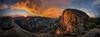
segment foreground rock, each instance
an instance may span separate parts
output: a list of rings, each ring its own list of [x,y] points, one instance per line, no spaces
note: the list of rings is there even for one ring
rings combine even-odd
[[[99,28],[95,28],[91,30],[81,37],[100,37],[100,29]]]
[[[38,37],[36,35],[26,31],[21,28],[15,24],[14,23],[14,27],[10,29],[0,33],[0,37]]]

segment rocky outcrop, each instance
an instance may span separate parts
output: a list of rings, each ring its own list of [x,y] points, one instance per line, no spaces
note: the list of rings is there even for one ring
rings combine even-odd
[[[99,28],[96,28],[92,29],[89,31],[84,35],[81,37],[100,37],[100,29]]]

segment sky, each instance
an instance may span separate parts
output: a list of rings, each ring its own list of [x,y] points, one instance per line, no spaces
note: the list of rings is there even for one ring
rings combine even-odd
[[[42,6],[43,8],[47,8],[51,6],[56,6],[62,8],[62,9],[66,9],[66,8],[73,8],[73,9],[78,9],[81,10],[87,13],[87,14],[90,15],[91,17],[100,17],[100,0],[29,0],[29,1],[33,1],[33,3],[35,3],[37,6]],[[13,5],[16,4],[16,2],[24,1],[24,0],[0,0],[0,6],[4,5],[4,8],[3,9],[0,7],[0,14],[13,13],[14,14],[15,13],[15,14],[20,14],[21,13],[22,14],[23,13],[23,14],[27,14],[28,13],[22,10],[22,12],[20,12],[21,10],[20,11],[18,10],[19,12],[13,11],[13,10],[11,10],[9,8],[10,5]],[[45,2],[41,2],[41,1],[45,1]],[[13,12],[15,12],[13,13]]]

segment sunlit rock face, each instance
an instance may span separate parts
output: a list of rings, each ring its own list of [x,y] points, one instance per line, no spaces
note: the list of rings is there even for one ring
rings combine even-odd
[[[64,34],[65,33],[71,32],[69,33],[74,32],[75,29],[78,30],[82,31],[83,29],[82,25],[80,25],[84,23],[82,22],[86,22],[84,21],[88,20],[89,16],[84,12],[79,10],[73,9],[68,9],[64,10],[62,15],[61,18],[61,26],[62,24],[65,28]],[[77,29],[77,27],[78,27],[78,28]]]

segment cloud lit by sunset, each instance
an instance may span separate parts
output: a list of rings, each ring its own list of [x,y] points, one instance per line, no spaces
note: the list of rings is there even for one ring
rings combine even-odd
[[[86,2],[86,3],[90,4],[85,6],[85,1],[83,0],[80,2],[79,1],[81,0],[76,0],[76,2],[73,1],[75,0],[7,0],[3,1],[3,0],[2,1],[0,4],[0,9],[4,9],[17,10],[24,10],[28,12],[30,16],[31,13],[31,16],[37,16],[50,17],[52,18],[60,16],[63,9],[69,8],[73,8],[74,7],[78,9],[83,8],[87,10],[92,11],[88,13],[95,13],[96,16],[98,16],[97,12],[98,14],[98,12],[94,10],[96,9],[98,8],[96,8],[93,10],[92,8],[95,8],[92,6],[92,2],[94,1],[91,1],[87,0],[90,2]],[[8,1],[9,1],[9,2],[8,3]],[[10,3],[10,1],[11,1],[11,2]],[[5,2],[7,3],[4,3]]]

